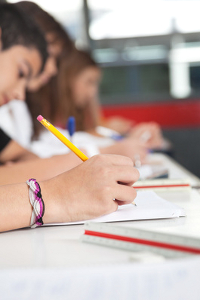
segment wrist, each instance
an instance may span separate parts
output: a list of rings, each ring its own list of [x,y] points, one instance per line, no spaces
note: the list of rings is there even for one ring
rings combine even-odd
[[[41,182],[40,183],[41,190],[42,192],[43,200],[45,204],[45,213],[43,219],[44,224],[53,223],[68,222],[67,216],[68,214],[65,207],[65,203],[63,203],[63,199],[65,199],[64,195],[61,194],[63,193],[62,189],[59,189],[60,185],[60,183],[58,186],[58,180],[56,176],[55,178]]]
[[[32,207],[31,222],[30,221],[31,228],[35,228],[35,227],[43,225],[43,218],[45,210],[45,205],[42,197],[41,190],[39,183],[33,178],[28,179],[26,182],[29,187],[29,200]]]
[[[44,203],[45,203],[45,213],[43,217],[43,220],[44,224],[55,222],[53,218],[55,209],[51,193],[48,183],[50,181],[48,180],[46,181],[39,182],[41,189],[41,191]]]

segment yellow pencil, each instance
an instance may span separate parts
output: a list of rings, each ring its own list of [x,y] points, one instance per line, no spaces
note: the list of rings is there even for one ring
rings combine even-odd
[[[63,143],[72,151],[83,161],[89,160],[88,159],[88,157],[75,146],[61,133],[50,123],[40,115],[37,118],[38,121],[51,132]]]

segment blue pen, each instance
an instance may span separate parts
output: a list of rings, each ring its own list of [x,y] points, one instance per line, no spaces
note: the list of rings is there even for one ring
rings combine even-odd
[[[116,141],[118,141],[124,139],[124,136],[119,134],[120,135],[114,134],[112,136],[111,134],[111,139],[112,139]]]
[[[71,143],[72,141],[72,137],[75,131],[75,126],[76,128],[75,123],[75,118],[72,116],[68,118],[67,126],[66,126],[69,132],[70,138]]]

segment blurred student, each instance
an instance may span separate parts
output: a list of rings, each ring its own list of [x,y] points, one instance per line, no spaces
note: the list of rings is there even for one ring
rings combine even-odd
[[[69,116],[74,116],[76,120],[76,131],[86,131],[96,135],[99,135],[96,131],[97,126],[104,125],[101,121],[102,117],[101,108],[98,99],[98,94],[101,77],[101,70],[88,52],[79,50],[74,50],[70,56],[65,56],[60,60],[58,76],[51,80],[49,87],[50,91],[48,97],[38,100],[37,109],[34,105],[37,97],[33,95],[33,97],[27,99],[30,110],[34,126],[34,135],[37,136],[42,129],[36,118],[40,111],[45,117],[55,124],[64,128],[67,120]],[[141,123],[129,129],[129,135],[137,139],[145,132],[148,130],[151,134],[151,138],[149,138],[148,147],[151,148],[159,147],[162,142],[162,135],[160,127],[155,122],[151,122],[147,123]]]
[[[0,32],[3,43],[1,41],[0,50],[8,50],[1,53],[1,70],[5,70],[1,73],[0,84],[1,82],[0,91],[0,104],[2,105],[7,103],[13,99],[25,100],[25,88],[29,81],[37,76],[42,72],[48,56],[46,46],[46,42],[41,31],[34,24],[33,26],[31,21],[30,24],[27,28],[23,28],[23,22],[20,22],[19,17],[17,19],[15,24],[11,17],[14,6],[5,8],[5,16],[2,15],[4,11],[3,5],[1,8],[1,30]],[[15,152],[17,156],[21,148],[15,141],[11,141],[10,137],[0,128],[0,160],[4,157],[5,151],[6,153]],[[7,27],[8,20],[12,23]],[[19,36],[18,32],[24,32]]]
[[[122,124],[122,118],[115,117],[116,125],[115,129],[108,126],[110,125],[102,121],[102,113],[101,106],[98,100],[99,87],[102,75],[101,69],[88,52],[79,50],[73,52],[73,54],[70,60],[65,59],[61,64],[58,75],[58,90],[60,101],[58,107],[61,120],[71,115],[75,115],[77,122],[77,130],[90,132],[97,135],[98,133],[98,126],[104,126],[109,127],[110,129],[114,129],[114,132],[110,131],[110,136],[115,136],[115,133],[120,134],[122,132],[117,130],[117,123],[122,125],[122,129],[125,128]],[[153,148],[160,147],[162,142],[162,135],[160,127],[155,122],[150,122],[146,123],[140,123],[131,127],[124,136],[134,138],[135,143],[145,142],[147,147],[151,149]],[[143,135],[147,130],[149,134],[148,143]],[[113,122],[114,118],[112,118]]]
[[[47,91],[47,86],[49,93],[44,95],[39,92],[30,94],[27,100],[28,105],[34,126],[34,138],[39,139],[38,143],[34,141],[34,145],[39,145],[44,139],[43,129],[41,125],[37,120],[37,116],[41,114],[56,126],[64,128],[69,116],[74,116],[76,121],[76,131],[79,132],[75,134],[76,144],[80,148],[81,136],[86,132],[96,135],[92,138],[93,135],[84,135],[85,142],[88,146],[91,145],[90,149],[96,148],[94,152],[90,151],[90,155],[99,153],[118,154],[129,156],[133,159],[138,154],[143,162],[147,152],[147,147],[138,139],[132,138],[127,138],[118,142],[101,136],[95,133],[96,127],[98,124],[98,113],[95,102],[98,92],[98,88],[101,75],[101,71],[97,65],[87,53],[83,51],[75,50],[68,56],[63,56],[59,61],[58,74],[53,78],[50,81],[44,89]],[[47,140],[47,132],[45,135],[45,140]],[[38,155],[40,155],[38,148],[37,150]],[[53,140],[51,149],[53,149]],[[60,154],[61,147],[59,151]]]
[[[68,222],[89,219],[115,211],[119,205],[133,202],[137,192],[131,186],[138,178],[138,171],[132,167],[132,161],[126,157],[116,156],[98,156],[92,158],[69,171],[51,179],[38,183],[35,179],[28,177],[33,171],[26,169],[27,182],[11,185],[5,185],[0,187],[0,232],[30,226],[39,226],[44,223],[59,222]],[[12,100],[13,95],[20,100],[24,100],[24,96],[26,85],[29,79],[35,76],[39,73],[46,58],[45,46],[45,41],[35,24],[21,12],[11,4],[0,5],[0,28],[1,32],[0,49],[0,61],[1,65],[0,72],[0,106]],[[38,174],[42,169],[42,160],[38,160],[33,163],[38,169]],[[18,170],[18,179],[20,183],[21,169],[20,164],[14,168]],[[44,49],[38,48],[36,40],[41,39]],[[0,179],[4,174],[5,167],[0,168]],[[12,166],[6,168],[12,177],[13,170]]]
[[[34,132],[36,139],[43,129],[36,119],[37,115],[40,113],[53,123],[60,127],[64,128],[69,116],[74,116],[76,121],[76,130],[79,131],[88,132],[96,136],[102,136],[97,133],[97,130],[101,124],[100,106],[98,100],[98,95],[99,85],[101,78],[101,71],[99,67],[87,52],[78,50],[74,50],[70,56],[71,57],[64,56],[60,61],[60,66],[58,69],[58,75],[51,80],[51,85],[49,85],[49,97],[44,100],[42,98],[36,107],[34,97],[28,103],[34,126]],[[147,148],[152,148],[159,147],[162,142],[162,134],[160,128],[157,124],[148,122],[150,123],[141,123],[132,128],[129,134],[126,138],[117,142],[113,140],[113,142],[107,147],[99,145],[99,153],[112,153],[126,155],[134,159],[134,157],[139,155],[143,162],[145,158]],[[108,137],[117,136],[120,134],[110,130]],[[147,131],[151,136],[146,141],[144,135]]]
[[[67,56],[73,50],[74,44],[66,32],[62,27],[55,19],[36,4],[29,1],[22,1],[12,5],[14,5],[21,10],[36,22],[44,34],[48,44],[48,57],[43,70],[39,75],[29,80],[27,84],[27,89],[33,93],[37,91],[39,92],[34,95],[34,107],[40,104],[37,100],[42,98],[44,102],[48,93],[48,86],[43,88],[51,78],[57,74],[57,58],[62,55],[62,50]],[[9,142],[0,156],[0,162],[4,163],[8,161],[12,161],[32,159],[38,157],[27,149],[30,143],[32,132],[32,123],[29,116],[29,112],[24,104],[17,101],[13,101],[9,106],[2,109],[0,113],[1,115],[0,125],[7,134]],[[26,98],[31,97],[32,93],[26,93]],[[20,118],[22,113],[24,116],[23,120]],[[18,99],[16,98],[14,94],[12,99]]]

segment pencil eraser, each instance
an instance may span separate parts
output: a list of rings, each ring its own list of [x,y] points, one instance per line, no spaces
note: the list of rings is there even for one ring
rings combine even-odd
[[[39,122],[43,120],[43,118],[40,114],[37,118],[37,119]]]

